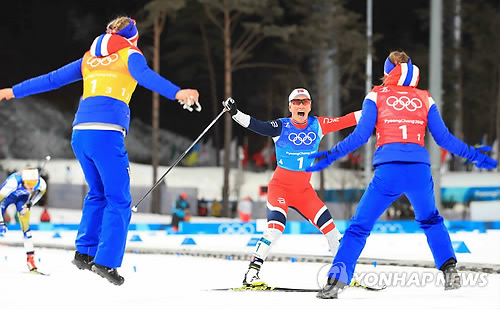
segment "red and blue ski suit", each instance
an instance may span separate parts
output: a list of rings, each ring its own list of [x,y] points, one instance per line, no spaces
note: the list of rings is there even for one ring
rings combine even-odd
[[[469,157],[472,152],[470,146],[456,138],[448,131],[430,94],[427,91],[416,89],[420,72],[416,66],[403,63],[396,66],[386,78],[384,85],[375,87],[365,98],[362,108],[362,115],[356,128],[352,133],[334,147],[340,156],[346,155],[366,142],[376,127],[377,148],[374,154],[373,163],[375,170],[373,178],[361,199],[349,226],[344,235],[328,276],[349,284],[353,276],[357,261],[376,221],[391,204],[404,193],[413,206],[416,221],[425,234],[437,268],[441,268],[444,263],[451,259],[456,259],[448,231],[437,209],[434,196],[429,154],[423,145],[426,126],[435,140],[440,146],[462,157]]]

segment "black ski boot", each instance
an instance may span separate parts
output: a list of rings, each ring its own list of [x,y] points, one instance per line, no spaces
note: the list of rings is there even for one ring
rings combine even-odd
[[[115,268],[111,268],[101,265],[94,263],[93,263],[92,267],[92,271],[97,274],[106,279],[110,282],[114,284],[119,286],[123,284],[124,282],[124,278],[118,274],[117,269]]]
[[[452,258],[451,258],[445,262],[441,267],[440,270],[443,271],[445,282],[444,284],[445,290],[452,290],[459,289],[461,286],[461,279],[459,274],[456,268],[456,260]]]
[[[317,298],[326,299],[337,299],[339,294],[342,290],[348,286],[348,285],[334,278],[330,277],[329,277],[327,281],[327,284],[320,290],[316,296]]]
[[[82,254],[77,251],[75,251],[75,256],[73,260],[72,259],[72,263],[80,269],[83,270],[91,270],[92,264],[93,266],[93,259],[95,258],[86,254]]]

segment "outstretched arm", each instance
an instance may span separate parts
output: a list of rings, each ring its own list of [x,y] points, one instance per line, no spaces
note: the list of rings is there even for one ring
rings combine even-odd
[[[15,98],[20,98],[35,94],[49,91],[60,88],[66,85],[82,79],[81,66],[82,59],[79,59],[47,74],[29,79],[16,85],[12,89],[12,93]],[[9,99],[9,97],[5,97],[3,98]],[[1,95],[0,99],[2,99]]]
[[[436,105],[432,104],[428,114],[428,127],[430,132],[437,144],[452,153],[475,163],[478,168],[486,168],[488,169],[497,167],[498,162],[492,159],[478,150],[460,140],[451,133],[449,131],[440,115],[439,111]],[[429,98],[430,102],[434,102],[432,98]]]
[[[239,124],[244,127],[247,128],[256,133],[264,136],[275,137],[280,135],[282,130],[282,121],[278,119],[266,122],[258,120],[238,110],[236,103],[233,99],[232,101],[227,100],[223,102],[224,108],[231,114],[233,119]]]
[[[247,128],[256,133],[264,136],[275,137],[280,135],[282,130],[282,123],[280,119],[264,122],[266,121],[261,121],[254,118],[238,110],[238,113],[232,117],[235,121],[244,127]]]
[[[317,118],[322,129],[323,134],[327,134],[333,132],[341,130],[345,128],[351,127],[356,125],[361,117],[362,111],[356,111],[341,117],[317,117]]]
[[[333,147],[332,152],[335,148],[339,154],[339,158],[344,156],[353,151],[357,149],[368,141],[375,127],[376,122],[377,118],[377,108],[375,102],[369,99],[365,99],[362,109],[361,117],[354,131],[343,140]]]
[[[191,89],[182,89],[149,68],[145,58],[141,53],[132,50],[128,60],[129,71],[133,78],[142,86],[150,90],[154,91],[167,98],[173,100],[177,99],[186,102],[191,103],[191,96],[197,103],[199,99],[199,94],[197,90]]]
[[[327,167],[336,160],[355,150],[368,141],[375,127],[377,116],[377,108],[374,100],[370,99],[370,93],[365,99],[362,109],[362,114],[357,126],[353,132],[343,140],[336,145],[330,150],[316,153],[309,156],[311,158],[317,158],[326,157],[319,161],[314,165],[305,170],[309,172],[322,170]]]

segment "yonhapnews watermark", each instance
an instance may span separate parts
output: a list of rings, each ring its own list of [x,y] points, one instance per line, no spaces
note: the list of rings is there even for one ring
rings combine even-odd
[[[356,281],[365,286],[371,287],[380,286],[419,287],[432,285],[437,286],[444,286],[445,280],[443,273],[438,270],[424,270],[418,271],[384,271],[380,270],[355,272],[352,277],[352,281]],[[334,264],[327,264],[321,267],[317,274],[318,285],[321,289],[326,284],[327,276],[335,278],[345,283],[348,279],[345,263],[339,262]],[[459,272],[462,287],[485,287],[488,283],[488,274],[480,272]]]

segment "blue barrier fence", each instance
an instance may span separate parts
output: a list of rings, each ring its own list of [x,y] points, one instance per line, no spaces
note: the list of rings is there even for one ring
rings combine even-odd
[[[225,234],[263,234],[257,230],[256,222],[243,223],[239,222],[209,223],[199,223],[181,222],[177,234],[204,234],[208,235]],[[372,233],[418,233],[423,232],[415,221],[399,220],[397,221],[378,221],[373,228]],[[445,221],[445,224],[450,232],[469,231],[475,231],[484,232],[492,229],[496,230],[500,229],[500,221]],[[304,221],[288,221],[284,233],[285,234],[320,234],[318,229],[308,222]],[[78,229],[78,224],[61,224],[41,223],[30,225],[31,230],[40,231],[74,231]],[[166,231],[166,233],[175,233],[172,229],[171,225],[165,224],[131,224],[129,230],[132,231]],[[339,220],[334,223],[342,234],[348,226],[349,221]],[[20,230],[20,224],[8,224],[9,230]]]
[[[500,200],[500,187],[452,187],[448,188],[441,188],[441,197],[443,201],[456,202],[482,201],[491,201]]]

